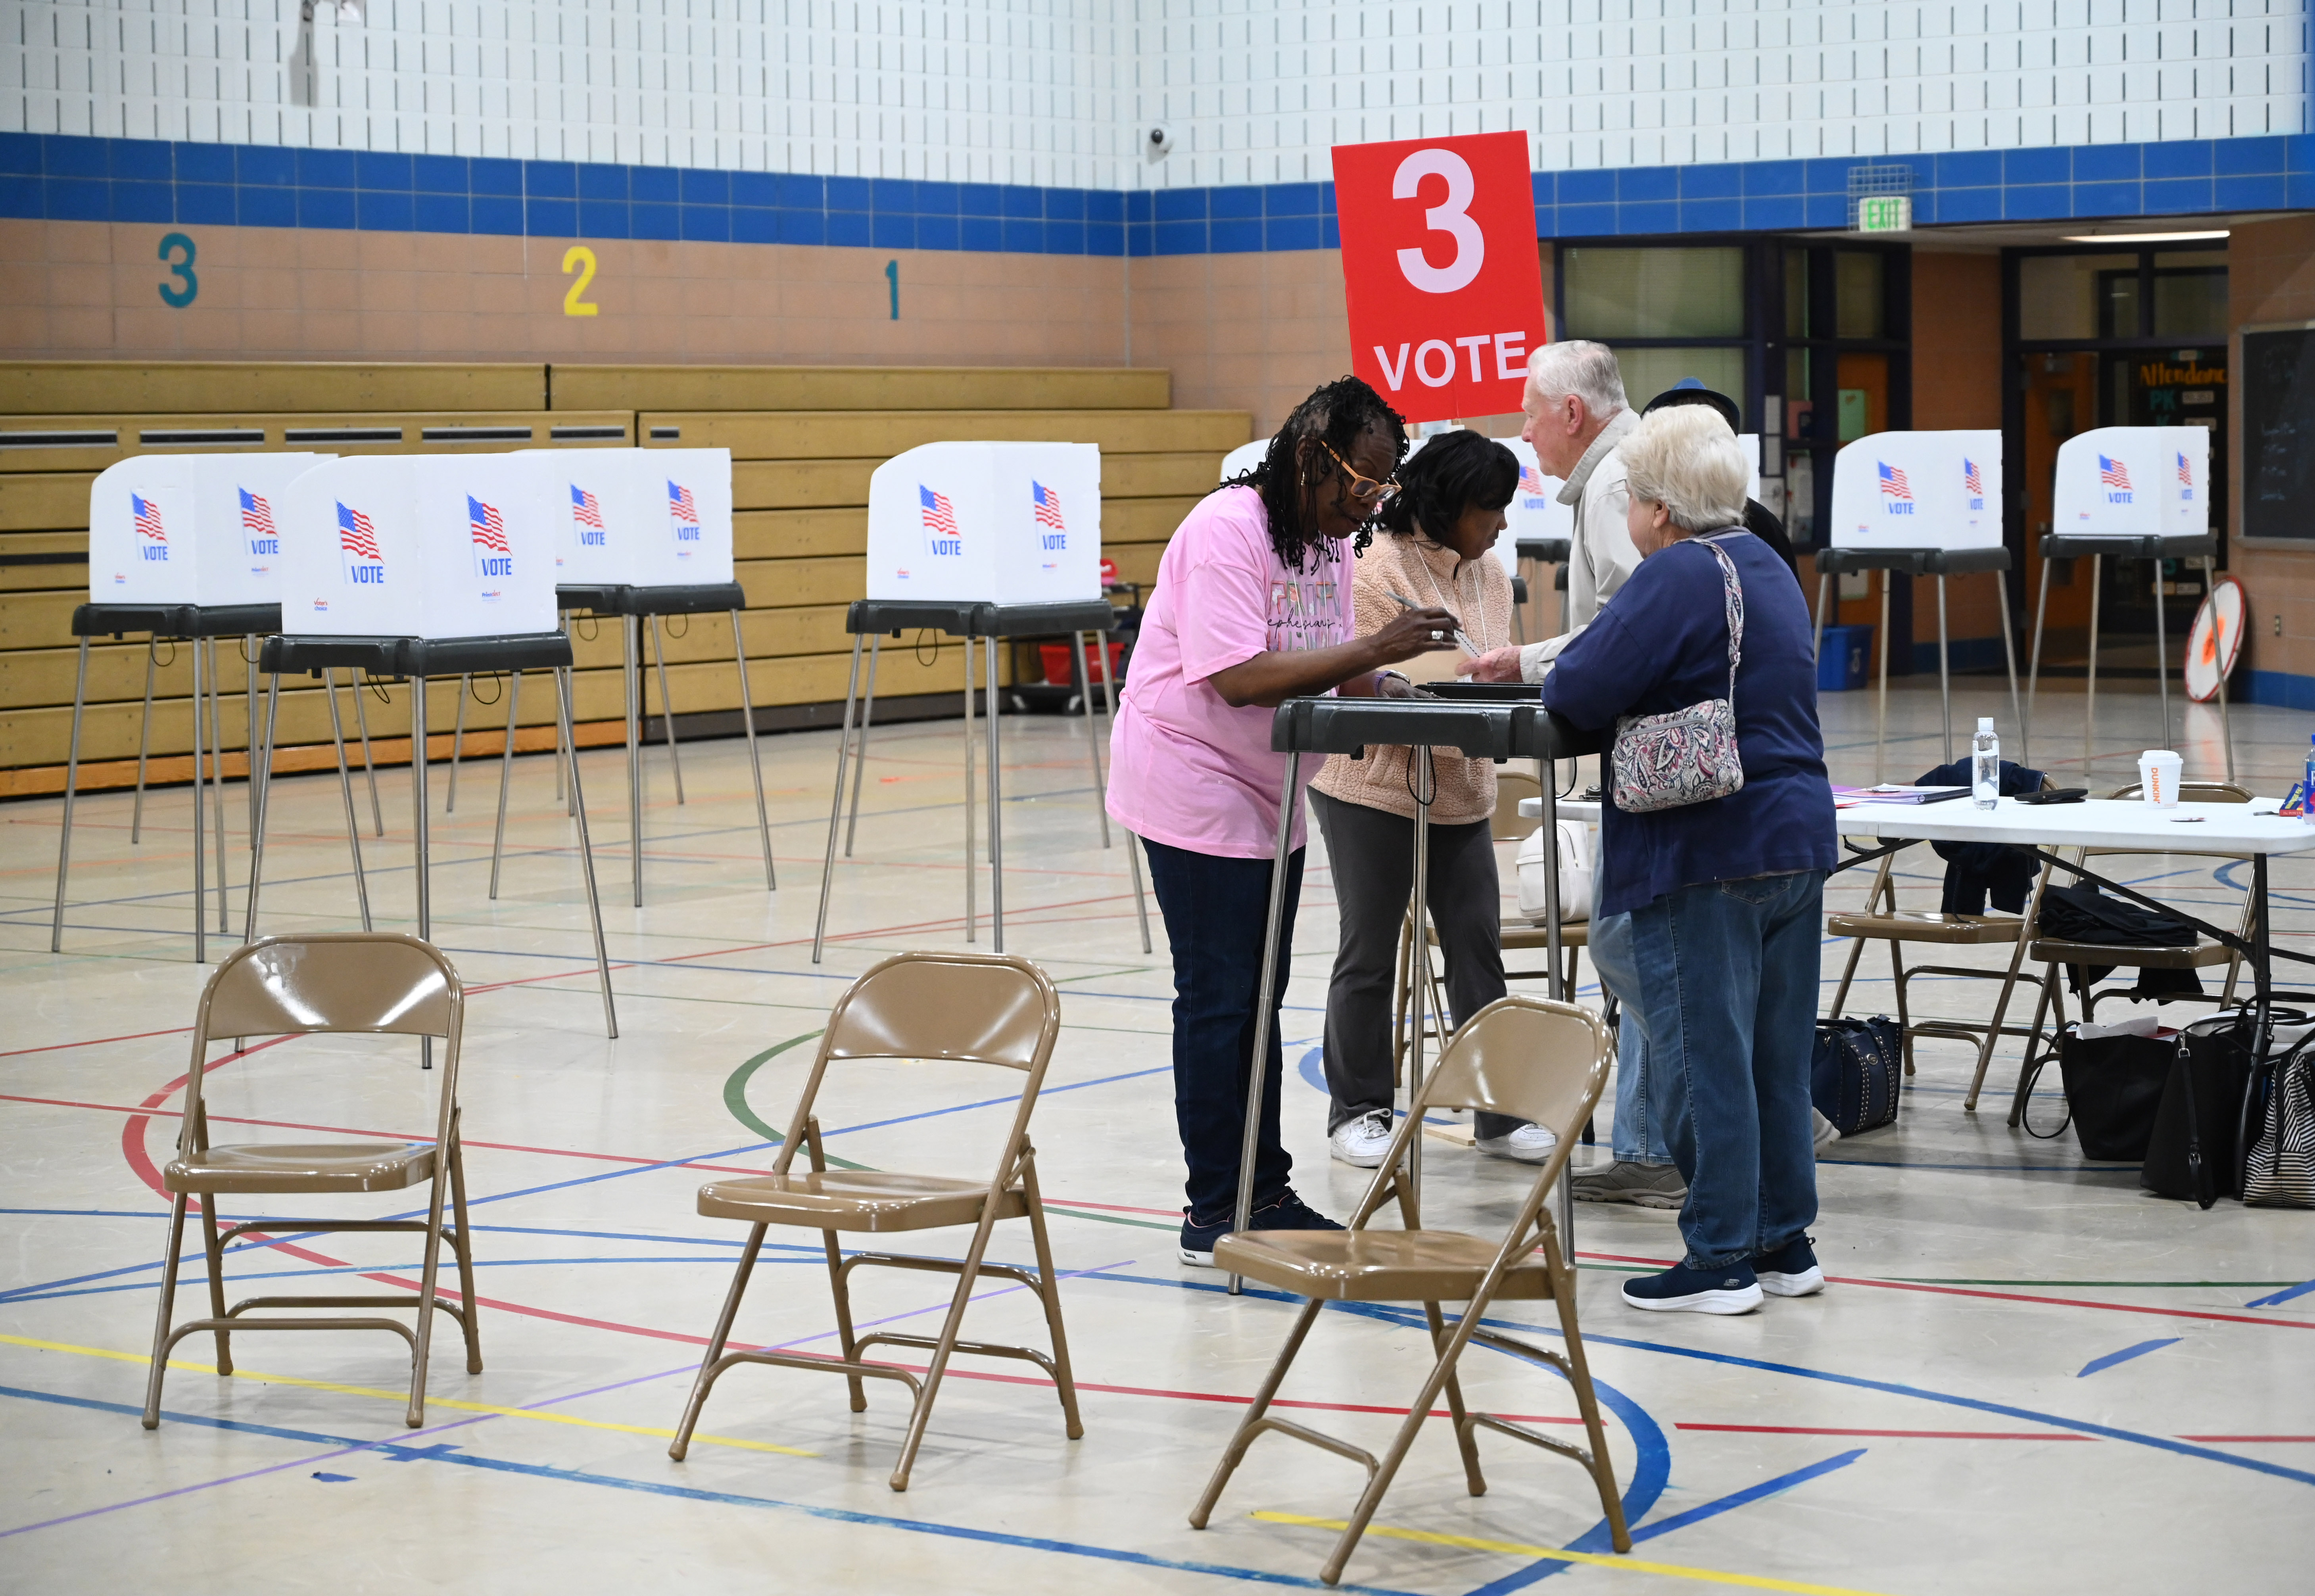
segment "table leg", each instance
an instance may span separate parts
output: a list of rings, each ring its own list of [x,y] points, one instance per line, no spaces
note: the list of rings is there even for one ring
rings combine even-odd
[[[1281,951],[1277,945],[1282,920],[1300,754],[1291,752],[1279,800],[1279,815],[1263,947],[1261,975],[1255,996],[1256,1009],[1238,1184],[1235,1198],[1232,1232],[1245,1232],[1249,1225],[1265,1085],[1267,1051],[1273,1024],[1272,993],[1278,981]],[[1243,1277],[1232,1272],[1227,1284],[1229,1295],[1243,1294]]]
[[[558,717],[562,737],[572,749],[570,772],[572,796],[579,831],[582,865],[606,1018],[608,1038],[616,1040],[618,1035],[601,917],[600,900],[583,802],[580,801],[580,774],[576,757],[571,676],[568,668],[555,668],[554,674],[557,687]]]
[[[488,898],[494,901],[498,896],[503,846],[503,840],[516,736],[522,669],[517,669],[510,673],[501,758],[501,785],[497,804]]]
[[[59,953],[69,854],[69,844],[76,791],[77,758],[80,747],[90,641],[85,635],[79,641],[75,697],[68,746],[68,756],[52,924],[51,952]],[[199,879],[200,853],[197,796],[197,827],[195,834],[197,963],[200,962],[199,946],[201,894]],[[196,736],[196,772],[198,776],[198,723]]]
[[[735,609],[731,612],[731,622],[734,635],[735,659],[741,693],[743,732],[748,749],[767,876],[767,891],[778,890],[768,829],[768,820],[748,671],[748,663],[741,630],[742,611]]]
[[[850,750],[853,708],[858,687],[863,639],[856,634],[841,730],[838,751],[812,958],[815,965],[821,961],[836,856],[837,834],[842,812],[847,760]]]
[[[150,726],[155,675],[155,640],[148,637],[135,795],[132,811],[131,844],[136,846],[141,839],[141,818],[145,801]]]
[[[333,740],[345,813],[362,930],[368,934],[373,928],[359,841],[358,818],[351,789],[336,687],[332,671],[325,669],[321,673],[333,728]]]
[[[1000,955],[1005,952],[1002,888],[1001,750],[997,638],[984,638],[982,646],[988,749],[988,837],[991,877],[992,949]]]
[[[880,671],[882,633],[870,639],[866,696],[862,703],[859,733],[843,854],[848,858],[853,855],[865,770],[865,756],[873,723],[873,713]]]
[[[2239,1115],[2236,1143],[2235,1190],[2239,1195],[2243,1190],[2252,1136],[2252,1107],[2259,1072],[2266,1068],[2267,1051],[2272,1039],[2272,973],[2267,855],[2261,853],[2253,855],[2253,964],[2255,1015],[2252,1056],[2252,1089],[2245,1092]]]

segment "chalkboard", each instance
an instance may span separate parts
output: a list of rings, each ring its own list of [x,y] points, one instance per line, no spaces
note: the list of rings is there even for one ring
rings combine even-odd
[[[2242,497],[2242,534],[2251,537],[2315,539],[2315,324],[2244,332],[2240,369],[2244,405],[2246,485]]]

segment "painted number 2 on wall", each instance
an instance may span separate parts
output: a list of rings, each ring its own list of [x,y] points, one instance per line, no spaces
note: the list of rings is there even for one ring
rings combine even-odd
[[[590,248],[584,245],[573,245],[565,252],[562,262],[562,272],[567,276],[576,271],[577,276],[564,295],[563,310],[566,316],[591,317],[598,315],[599,307],[584,297],[598,270],[596,256]]]

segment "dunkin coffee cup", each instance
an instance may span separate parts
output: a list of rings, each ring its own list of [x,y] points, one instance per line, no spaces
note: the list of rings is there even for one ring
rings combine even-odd
[[[2138,764],[2142,801],[2156,807],[2176,807],[2179,802],[2179,783],[2183,762],[2181,755],[2170,750],[2146,750],[2141,755]]]

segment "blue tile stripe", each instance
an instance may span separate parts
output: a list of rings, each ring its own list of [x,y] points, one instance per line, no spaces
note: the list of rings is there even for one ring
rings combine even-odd
[[[1258,253],[1336,247],[1339,238],[1332,183],[1313,182],[1122,191],[0,133],[0,217],[183,225],[249,226],[603,239],[675,240],[1105,256]],[[1543,173],[1533,176],[1539,234],[1548,238],[1838,228],[1848,225],[1848,173],[1858,165],[1910,166],[1917,226],[2015,220],[2095,219],[2315,208],[2315,135],[2163,143]]]

